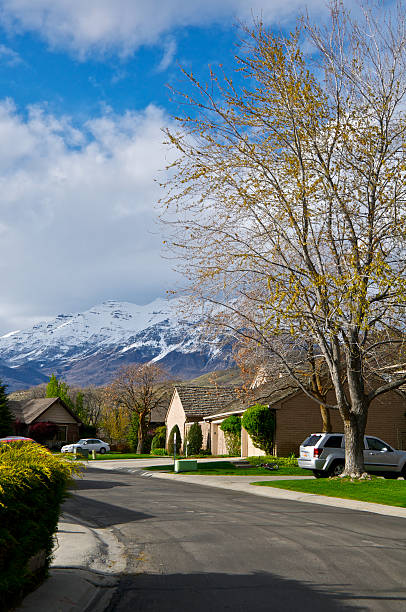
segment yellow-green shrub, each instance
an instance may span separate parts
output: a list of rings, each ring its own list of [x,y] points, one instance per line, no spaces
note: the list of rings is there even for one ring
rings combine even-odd
[[[78,472],[81,466],[72,462],[68,457],[52,455],[47,449],[35,443],[25,441],[0,444],[0,610],[6,610],[46,575],[50,560],[53,546],[53,535],[56,530],[62,502],[66,494],[67,486],[74,472]],[[38,554],[43,555],[45,563],[38,569],[29,566],[28,561]]]

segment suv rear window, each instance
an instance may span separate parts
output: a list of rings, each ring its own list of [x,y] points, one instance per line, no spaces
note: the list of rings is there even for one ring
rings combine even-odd
[[[324,444],[324,448],[341,448],[342,439],[342,435],[331,435]]]
[[[321,435],[310,435],[302,444],[302,446],[315,446],[320,439],[321,439]]]

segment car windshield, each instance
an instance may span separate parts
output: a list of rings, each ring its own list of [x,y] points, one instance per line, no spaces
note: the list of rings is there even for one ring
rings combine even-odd
[[[321,437],[321,435],[310,435],[302,444],[302,446],[315,446],[320,439]]]
[[[88,441],[85,439],[80,439],[76,444],[86,443]]]

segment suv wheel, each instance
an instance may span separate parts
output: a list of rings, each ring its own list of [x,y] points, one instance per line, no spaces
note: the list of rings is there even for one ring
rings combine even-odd
[[[102,446],[98,452],[101,454],[105,454],[106,453],[106,449],[103,447]]]
[[[389,473],[385,473],[384,476],[385,479],[397,479],[399,475],[399,473],[395,472],[387,472]]]
[[[405,464],[402,470],[400,475],[406,480],[406,464]]]
[[[344,462],[335,462],[329,470],[328,472],[328,476],[331,477],[336,477],[341,475],[344,470]]]

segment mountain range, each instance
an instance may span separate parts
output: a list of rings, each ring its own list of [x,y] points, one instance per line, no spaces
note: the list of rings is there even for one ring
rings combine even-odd
[[[120,366],[138,362],[158,361],[173,378],[187,380],[214,370],[230,368],[234,364],[231,352],[231,342],[226,344],[218,339],[214,341],[202,340],[198,316],[185,320],[178,299],[167,300],[157,299],[148,305],[140,306],[129,302],[107,301],[84,312],[73,314],[60,314],[51,320],[41,322],[28,329],[13,331],[0,337],[0,379],[7,384],[9,391],[26,388],[49,380],[50,373],[54,373],[69,384],[80,386],[108,384]]]

